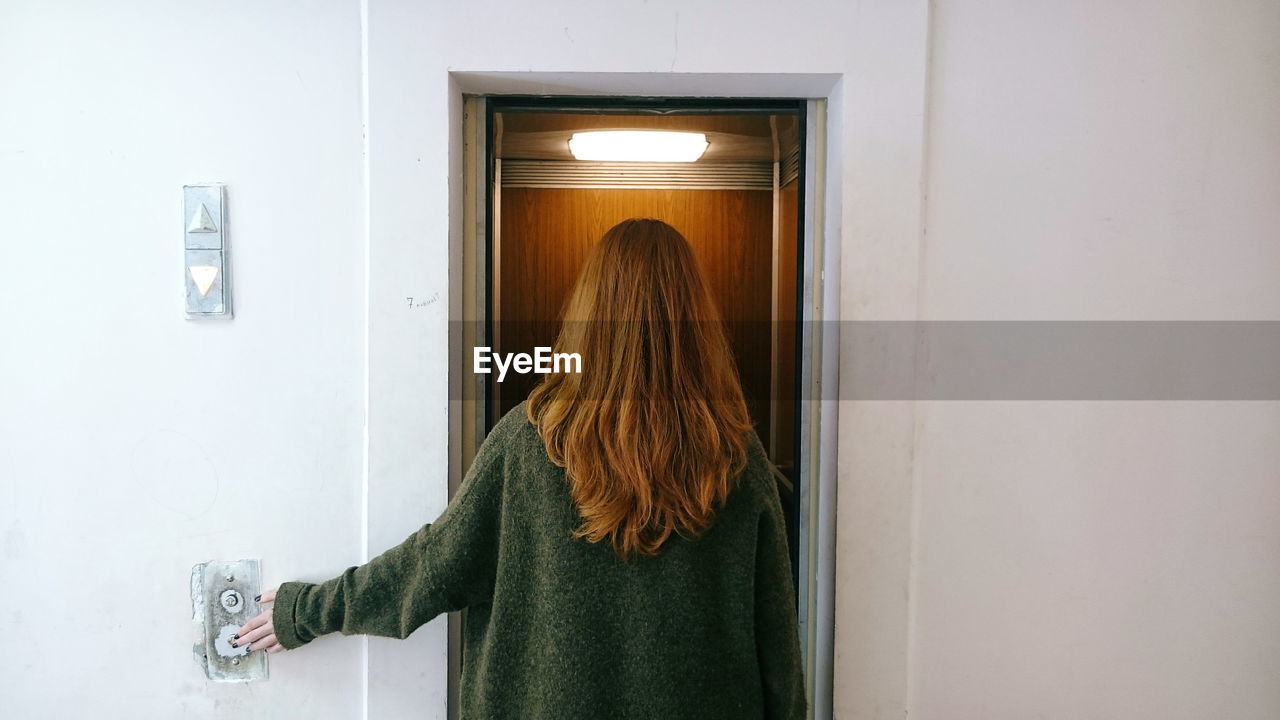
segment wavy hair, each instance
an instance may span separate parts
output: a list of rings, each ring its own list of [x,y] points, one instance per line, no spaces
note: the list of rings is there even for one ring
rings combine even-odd
[[[687,240],[669,224],[652,218],[631,218],[612,227],[592,249],[565,306],[555,351],[579,353],[582,373],[552,372],[529,395],[525,410],[545,444],[552,462],[565,468],[572,498],[583,521],[574,534],[595,543],[607,538],[620,558],[656,554],[673,533],[692,539],[705,533],[745,466],[752,423],[719,313]]]

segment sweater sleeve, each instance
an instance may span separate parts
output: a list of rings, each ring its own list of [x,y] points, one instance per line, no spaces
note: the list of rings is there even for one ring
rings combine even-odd
[[[755,626],[757,651],[767,718],[783,720],[803,719],[806,715],[806,700],[795,603],[784,517],[775,480],[766,473],[767,488],[760,518],[757,538],[755,592]]]
[[[404,638],[439,614],[482,602],[491,596],[496,570],[504,462],[494,432],[486,439],[457,493],[436,522],[424,525],[399,544],[362,565],[349,567],[338,576],[322,583],[284,582],[279,586],[271,615],[277,639],[285,649],[294,649],[322,635],[334,632]]]

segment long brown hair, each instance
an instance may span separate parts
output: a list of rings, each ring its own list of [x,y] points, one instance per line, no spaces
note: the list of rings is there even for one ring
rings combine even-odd
[[[687,240],[669,224],[652,218],[632,218],[613,226],[590,252],[566,305],[555,351],[579,353],[582,373],[549,373],[529,396],[526,409],[553,462],[566,468],[573,500],[583,520],[575,535],[596,542],[609,537],[614,551],[625,560],[634,554],[655,555],[672,533],[695,539],[708,529],[746,463],[751,423],[733,357],[712,296]]]

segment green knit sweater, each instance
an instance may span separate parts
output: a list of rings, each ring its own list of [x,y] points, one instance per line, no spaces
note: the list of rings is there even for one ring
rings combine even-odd
[[[279,589],[272,616],[278,641],[291,650],[329,632],[403,638],[441,613],[466,608],[459,715],[465,719],[695,719],[804,718],[805,704],[796,615],[780,499],[758,439],[752,434],[748,467],[709,531],[693,542],[673,535],[658,556],[621,561],[606,542],[594,543],[570,537],[581,521],[569,496],[564,469],[552,463],[522,404],[504,416],[484,442],[457,493],[436,522],[422,527],[398,546],[323,583],[284,582]]]

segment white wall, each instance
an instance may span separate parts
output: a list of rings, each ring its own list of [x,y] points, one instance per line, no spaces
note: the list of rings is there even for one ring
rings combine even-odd
[[[932,402],[917,407],[915,571],[909,709],[911,718],[954,720],[996,718],[1280,718],[1280,404],[1273,402]],[[926,229],[920,314],[927,319],[1280,320],[1280,6],[1273,2],[1022,3],[938,1],[932,20]]]
[[[0,4],[0,484],[0,555],[9,590],[0,595],[0,703],[9,718],[356,717],[360,711],[360,639],[319,640],[306,656],[276,656],[269,681],[248,687],[209,684],[191,657],[198,626],[191,621],[187,579],[192,565],[208,559],[262,558],[265,583],[298,577],[321,579],[359,561],[364,292],[361,178],[359,19],[356,3],[52,3],[31,1]],[[190,322],[183,319],[182,184],[226,181],[237,317],[228,324]]]
[[[0,322],[0,466],[9,502],[0,508],[4,566],[17,590],[0,599],[5,645],[0,695],[16,717],[120,716],[442,717],[444,624],[436,622],[407,642],[370,640],[366,708],[360,639],[333,637],[274,660],[271,681],[241,688],[206,684],[192,660],[186,572],[206,558],[263,557],[266,580],[322,579],[388,546],[440,512],[446,498],[448,388],[443,354],[461,204],[457,92],[500,76],[556,75],[547,93],[651,88],[705,94],[705,73],[832,74],[830,231],[833,300],[845,319],[1275,318],[1280,309],[1277,246],[1277,16],[1272,6],[1213,3],[1044,4],[937,2],[887,0],[717,3],[424,3],[390,0],[347,2],[99,5],[10,2],[0,7]],[[1277,412],[1274,404],[924,403],[841,402],[834,712],[841,718],[938,718],[1275,716],[1280,578],[1276,578]],[[228,182],[237,319],[225,325],[181,319],[180,186],[208,179]],[[368,94],[368,186],[362,184],[362,91]],[[370,453],[364,489],[361,426],[367,410]],[[760,87],[744,77],[719,86],[728,95]],[[441,301],[411,310],[403,298],[438,295]],[[362,90],[361,34],[367,35],[367,83]],[[193,404],[197,388],[215,391],[211,405]]]

